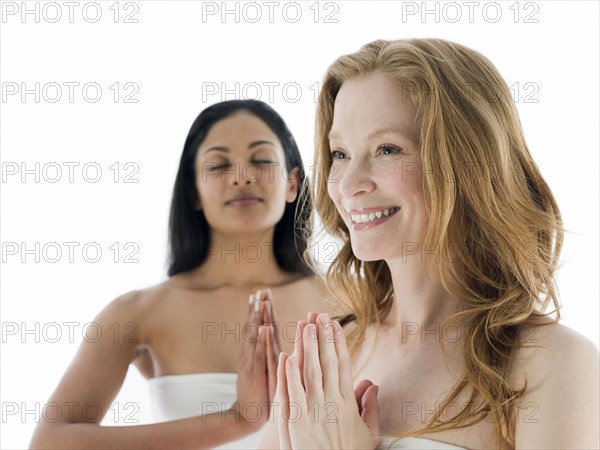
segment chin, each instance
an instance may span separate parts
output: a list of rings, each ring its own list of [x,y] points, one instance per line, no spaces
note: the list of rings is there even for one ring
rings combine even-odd
[[[384,259],[386,255],[379,249],[374,248],[373,246],[361,245],[356,245],[352,244],[352,251],[355,257],[363,262],[376,261]]]

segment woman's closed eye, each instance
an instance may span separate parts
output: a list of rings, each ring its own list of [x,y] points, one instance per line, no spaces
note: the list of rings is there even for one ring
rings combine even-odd
[[[211,172],[225,169],[229,167],[230,163],[229,162],[219,163],[211,163],[209,162],[204,164],[207,172]]]
[[[209,172],[224,170],[231,166],[231,162],[214,163],[208,162],[210,163],[206,163],[206,170]],[[251,160],[249,164],[258,165],[262,165],[273,164],[276,162],[269,160]]]

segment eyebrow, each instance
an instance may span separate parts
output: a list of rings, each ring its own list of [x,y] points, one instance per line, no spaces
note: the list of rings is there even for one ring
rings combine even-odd
[[[248,150],[250,150],[255,147],[265,144],[268,144],[274,147],[276,146],[273,142],[266,140],[259,140],[253,142],[248,145]],[[205,154],[211,151],[219,151],[227,153],[231,150],[230,149],[226,147],[222,146],[216,146],[206,149],[201,153]]]
[[[369,140],[384,134],[390,133],[394,133],[398,134],[412,142],[413,142],[413,139],[409,137],[409,135],[406,130],[401,128],[391,126],[393,127],[386,127],[378,129],[370,133],[367,138]],[[329,141],[330,140],[341,137],[340,134],[334,131],[331,131],[328,136]]]

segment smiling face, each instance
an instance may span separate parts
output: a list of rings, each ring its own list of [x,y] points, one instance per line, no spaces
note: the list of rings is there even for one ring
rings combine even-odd
[[[297,194],[296,167],[288,177],[285,168],[285,155],[281,144],[275,133],[260,118],[244,111],[240,111],[214,124],[198,149],[195,162],[196,184],[201,207],[213,233],[227,235],[261,233],[275,226],[283,215],[286,203],[294,201]]]
[[[328,193],[349,230],[354,255],[361,260],[368,261],[397,258],[421,245],[426,233],[428,217],[425,199],[422,187],[421,164],[418,145],[419,127],[416,121],[416,111],[409,99],[393,79],[381,72],[375,71],[361,77],[343,82],[336,98],[332,127],[329,135],[332,164],[328,181]]]

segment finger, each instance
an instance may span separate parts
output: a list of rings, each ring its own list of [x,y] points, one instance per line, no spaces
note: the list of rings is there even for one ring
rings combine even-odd
[[[287,391],[287,381],[285,367],[288,356],[286,353],[282,352],[279,356],[279,360],[277,370],[277,384],[275,396],[275,401],[273,405],[272,411],[277,410],[279,414],[277,414],[278,419],[277,422],[280,445],[280,449],[291,449],[291,441],[289,433],[289,397]]]
[[[273,301],[272,291],[269,289],[265,289],[265,295],[269,301],[268,305],[269,311],[269,321],[273,324],[276,331],[279,329],[279,324],[274,306]],[[280,336],[277,332],[275,335],[276,342],[278,347],[281,348]]]
[[[265,345],[261,343],[260,334],[260,328],[262,325],[262,320],[260,319],[264,311],[264,307],[258,299],[256,299],[254,304],[255,304],[253,315],[253,321],[249,324],[248,339],[251,345],[248,356],[250,361],[254,364],[254,359],[256,355],[256,352],[259,347]]]
[[[379,390],[379,386],[375,385],[370,385],[367,389],[362,398],[362,410],[361,417],[369,429],[374,438],[378,441],[380,432],[379,425],[379,409],[377,397]]]
[[[252,372],[254,377],[265,377],[266,372],[267,368],[266,359],[266,332],[265,330],[266,326],[262,325],[259,328],[258,337],[258,341],[255,347],[253,362],[253,370]],[[265,378],[265,382],[267,381]]]
[[[266,329],[268,335],[266,340],[267,352],[267,375],[269,394],[269,402],[271,403],[274,399],[277,383],[277,353],[276,353],[273,345],[274,343],[272,338],[273,334],[273,328],[270,324]]]
[[[251,342],[256,343],[256,339],[258,336],[258,328],[261,324],[260,311],[260,302],[256,295],[251,295],[252,301],[249,306],[250,306],[248,321],[245,326],[244,333],[246,338]]]
[[[297,412],[301,417],[305,417],[308,412],[307,401],[308,401],[306,393],[301,383],[299,369],[298,371],[297,359],[295,355],[291,355],[287,360],[285,364],[285,368],[287,381],[287,387],[290,405],[298,408]]]
[[[280,351],[281,349],[280,328],[279,323],[276,317],[275,309],[271,298],[268,304],[268,310],[269,322],[273,325],[275,333],[274,334],[275,344],[277,351]]]
[[[299,321],[297,324],[295,339],[294,344],[294,353],[298,360],[298,364],[299,370],[302,376],[301,381],[304,387],[305,386],[304,377],[304,360],[303,337],[303,331],[308,322],[304,321]]]
[[[354,396],[352,377],[351,359],[348,351],[343,329],[337,320],[332,322],[333,332],[333,339],[336,352],[338,359],[339,381],[339,390],[343,397],[347,399]]]
[[[373,385],[373,382],[369,380],[361,380],[358,384],[354,390],[354,391],[357,407],[358,405],[359,413],[360,415],[362,412],[362,398],[365,392],[369,387]]]
[[[272,335],[274,340],[274,349],[275,355],[279,355],[281,351],[280,331],[277,322],[274,318],[274,312],[272,302],[272,293],[270,289],[266,289],[264,290],[257,290],[255,297],[264,309],[260,319],[262,319],[261,323],[265,325],[273,324],[274,328]]]
[[[274,312],[272,309],[272,304],[273,300],[272,297],[272,293],[270,289],[264,289],[266,290],[262,291],[263,301],[267,302],[270,305],[268,311],[268,318],[271,323],[275,322],[274,321],[274,317],[273,316]]]
[[[261,317],[262,323],[266,325],[270,323],[270,314],[268,304],[269,306],[269,299],[265,296],[263,291],[258,291],[260,292],[259,297],[259,301],[263,307],[262,313]]]
[[[335,337],[332,323],[327,313],[323,313],[318,316],[317,320],[318,342],[318,348],[320,365],[323,376],[323,380],[324,400],[333,399],[337,399],[339,394],[339,378],[338,359],[335,348],[334,339]]]
[[[257,331],[254,320],[254,294],[249,296],[248,316],[247,321],[244,325],[243,334],[242,355],[240,359],[240,366],[245,367],[250,364],[254,351],[255,340],[257,335]]]
[[[318,313],[314,312],[309,312],[308,315],[308,320],[307,318],[308,323],[316,323],[316,320],[318,316]]]
[[[258,289],[255,294],[256,303],[255,310],[259,315],[260,324],[267,324],[267,311],[264,305],[266,300],[264,295],[264,291]]]
[[[323,377],[319,357],[319,347],[317,341],[317,332],[315,324],[307,324],[303,331],[304,365],[304,384],[309,405],[316,401],[319,405],[323,405],[324,396],[323,387]]]
[[[248,307],[248,315],[250,315],[254,307],[254,302],[255,298],[254,294],[250,294],[249,296]]]
[[[265,289],[257,291],[257,296],[265,305],[265,312],[263,316],[263,324],[270,324],[274,325],[275,334],[274,334],[276,354],[279,354],[281,348],[280,333],[278,325],[273,306],[272,297],[272,293],[270,289]]]

